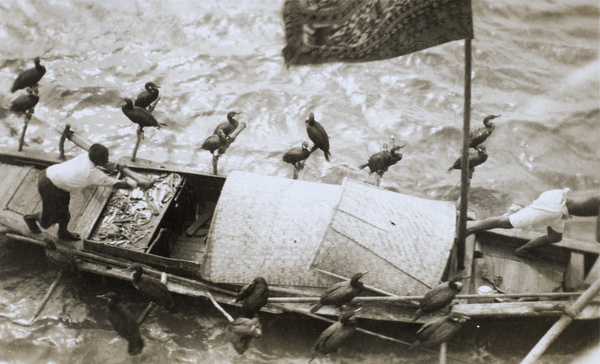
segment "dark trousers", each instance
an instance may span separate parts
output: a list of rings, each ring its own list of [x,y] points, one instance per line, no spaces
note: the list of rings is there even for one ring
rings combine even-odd
[[[39,177],[38,184],[38,190],[42,200],[42,209],[41,216],[39,220],[40,226],[45,229],[56,223],[59,223],[59,231],[66,231],[71,217],[69,211],[70,193],[55,186],[46,174],[46,170],[43,170]]]

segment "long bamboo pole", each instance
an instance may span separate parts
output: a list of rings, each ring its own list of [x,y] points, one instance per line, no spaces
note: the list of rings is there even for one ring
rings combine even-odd
[[[520,364],[528,364],[536,362],[552,343],[570,323],[574,320],[590,301],[596,297],[600,291],[600,279],[598,279],[565,311],[565,313],[548,331],[539,341],[535,346],[523,360]]]
[[[458,227],[457,254],[457,269],[462,271],[465,267],[465,249],[466,227],[468,203],[469,171],[469,166],[468,159],[469,153],[470,135],[471,91],[471,72],[472,54],[471,39],[465,39],[465,60],[464,83],[464,109],[463,132],[462,162],[461,173],[461,184],[460,213]]]

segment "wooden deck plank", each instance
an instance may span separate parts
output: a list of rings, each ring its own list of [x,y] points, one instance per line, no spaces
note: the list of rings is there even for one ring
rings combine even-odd
[[[565,276],[565,289],[569,291],[573,291],[575,290],[584,283],[584,254],[575,252],[571,252],[571,258],[569,263],[567,269]]]
[[[555,246],[579,252],[589,253],[600,254],[600,244],[596,243],[590,243],[567,238],[563,236],[563,238],[560,242],[553,244]],[[530,240],[538,237],[544,235],[544,234],[532,231],[527,233],[519,233],[518,238],[525,240]],[[493,229],[488,231],[499,235],[510,236],[514,236],[515,232],[514,230],[500,229]]]
[[[90,198],[86,208],[81,212],[81,216],[74,227],[74,231],[78,232],[83,237],[89,237],[98,219],[110,197],[113,190],[112,187],[98,187]]]
[[[15,193],[21,185],[23,181],[31,170],[35,169],[31,167],[14,166],[5,164],[0,164],[0,171],[2,178],[0,182],[0,189],[3,191],[0,195],[0,208],[4,209],[11,201]],[[37,185],[35,185],[35,192],[37,196]]]
[[[69,208],[71,215],[71,219],[69,225],[69,229],[78,233],[80,232],[74,228],[77,226],[79,220],[83,218],[88,218],[83,216],[83,212],[86,208],[91,198],[98,188],[98,186],[88,186],[78,191],[71,193],[71,199]]]
[[[40,171],[34,168],[29,168],[27,173],[14,193],[12,198],[7,205],[7,209],[20,214],[24,215],[33,213],[38,203],[41,199],[38,192],[37,186],[38,182],[38,178]]]

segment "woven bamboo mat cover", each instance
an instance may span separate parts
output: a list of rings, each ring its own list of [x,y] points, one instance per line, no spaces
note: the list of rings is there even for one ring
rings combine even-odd
[[[247,284],[257,276],[263,276],[269,284],[276,285],[327,287],[338,280],[310,269],[310,263],[328,225],[340,196],[342,186],[292,180],[284,178],[264,176],[246,172],[234,172],[229,174],[216,207],[207,241],[207,252],[203,266],[203,277],[213,282],[239,284]]]
[[[438,283],[442,275],[453,244],[456,217],[453,203],[418,198],[393,192],[352,181],[346,181],[337,210],[319,248],[314,257],[313,266],[342,276],[349,277],[356,272],[363,271],[370,272],[361,280],[365,283],[398,295],[424,294],[430,287]]]

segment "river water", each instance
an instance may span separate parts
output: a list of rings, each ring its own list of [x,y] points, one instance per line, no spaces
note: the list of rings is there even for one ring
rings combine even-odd
[[[430,198],[456,200],[460,172],[446,172],[460,153],[463,110],[464,42],[458,41],[390,60],[358,64],[332,64],[286,68],[281,53],[284,43],[282,0],[202,1],[155,0],[151,1],[7,1],[0,5],[0,145],[17,148],[22,119],[6,111],[15,95],[8,93],[17,73],[32,66],[30,59],[39,55],[48,70],[42,81],[36,117],[54,123],[68,122],[80,135],[109,147],[113,157],[130,157],[136,140],[136,127],[120,112],[121,97],[135,97],[149,80],[161,86],[162,99],[154,112],[158,120],[167,124],[162,130],[147,129],[137,157],[181,164],[210,173],[210,154],[199,147],[228,111],[244,111],[239,119],[249,125],[218,163],[220,173],[241,170],[276,176],[292,177],[292,167],[280,161],[284,152],[307,139],[304,121],[311,111],[330,133],[332,161],[327,163],[319,151],[310,157],[299,179],[339,184],[345,177],[373,183],[375,178],[356,168],[393,136],[397,143],[406,144],[403,160],[386,172],[380,186],[397,191],[410,191]],[[472,128],[478,126],[487,114],[501,114],[493,137],[486,143],[490,158],[474,173],[468,206],[481,217],[506,213],[511,207],[527,205],[544,190],[569,186],[572,190],[600,189],[600,85],[599,43],[600,11],[597,1],[503,0],[488,1],[474,0]],[[86,276],[82,279],[64,280],[36,323],[28,328],[14,324],[14,320],[30,317],[57,273],[28,255],[11,253],[1,259],[0,292],[0,362],[33,363],[117,363],[142,362],[305,363],[310,357],[310,346],[327,325],[298,317],[264,317],[264,335],[241,357],[221,337],[226,321],[207,301],[183,299],[178,314],[155,311],[142,328],[147,347],[139,357],[128,357],[123,339],[110,343],[115,336],[95,295],[112,288],[123,295],[131,309],[142,310],[144,303],[128,285]],[[554,321],[505,320],[468,324],[449,345],[449,352],[469,362],[518,363]],[[339,357],[344,363],[435,362],[435,355],[409,352],[405,347],[357,334]],[[598,353],[598,322],[573,323],[543,358],[546,363],[592,362],[582,358],[590,348]],[[55,152],[60,135],[34,119],[28,128],[25,149]],[[593,242],[593,222],[588,219],[572,219],[565,235]],[[412,341],[417,327],[399,332],[395,326],[365,324],[376,330]],[[81,152],[68,142],[67,154]]]

